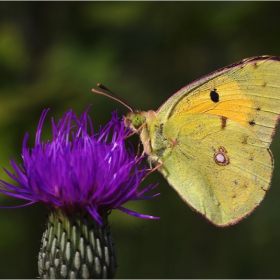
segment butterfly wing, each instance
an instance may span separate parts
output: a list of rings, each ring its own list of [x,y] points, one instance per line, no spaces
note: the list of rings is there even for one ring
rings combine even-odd
[[[179,194],[183,200],[213,223],[219,226],[226,226],[237,222],[253,211],[263,198],[269,188],[273,166],[273,160],[270,152],[254,133],[234,121],[216,115],[206,114],[185,114],[170,117],[164,126],[161,134],[168,142],[163,153],[158,154],[158,159],[163,162],[160,171]]]
[[[278,121],[280,109],[280,58],[271,56],[261,56],[246,59],[219,70],[196,81],[177,92],[158,109],[155,116],[148,118],[149,113],[144,113],[145,125],[140,136],[146,148],[146,152],[152,161],[164,163],[159,169],[171,185],[190,206],[202,214],[213,223],[219,226],[226,226],[237,222],[252,212],[259,204],[264,197],[270,185],[273,167],[273,158],[268,148],[271,142]]]
[[[159,108],[157,112],[159,123],[165,123],[170,117],[187,113],[193,113],[210,114],[223,116],[240,124],[256,134],[256,135],[268,148],[272,140],[279,117],[280,107],[280,58],[272,56],[260,56],[246,59],[219,70],[196,81],[185,87],[176,93]]]

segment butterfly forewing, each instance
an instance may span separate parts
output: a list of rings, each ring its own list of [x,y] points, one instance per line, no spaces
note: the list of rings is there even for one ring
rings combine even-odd
[[[235,121],[255,133],[260,140],[269,148],[278,120],[280,111],[280,61],[278,57],[268,56],[262,56],[248,59],[234,64],[207,76],[185,87],[170,98],[158,111],[158,118],[160,122],[164,122],[172,116],[188,113],[196,113],[220,115]]]

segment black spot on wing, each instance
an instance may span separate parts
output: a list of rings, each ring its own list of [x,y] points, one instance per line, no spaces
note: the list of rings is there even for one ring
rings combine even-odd
[[[163,133],[163,128],[164,124],[162,123],[161,123],[159,128],[159,132],[161,136]]]
[[[257,69],[259,65],[256,61],[253,65],[254,69]]]
[[[252,126],[256,125],[255,124],[255,122],[256,121],[253,120],[249,121],[249,124]]]
[[[218,94],[216,89],[212,90],[211,89],[210,96],[211,100],[216,103],[219,102],[219,94]]]

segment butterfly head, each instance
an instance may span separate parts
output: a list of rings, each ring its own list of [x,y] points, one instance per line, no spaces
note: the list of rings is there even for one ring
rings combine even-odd
[[[155,119],[156,121],[156,112],[151,110],[149,111],[144,111],[136,110],[133,112],[129,112],[126,116],[125,118],[125,122],[126,126],[130,127],[133,131],[136,131],[142,128],[144,124],[147,124],[149,126]]]
[[[125,118],[125,122],[126,126],[130,127],[133,131],[135,131],[141,127],[145,122],[145,116],[143,116],[143,114],[144,112],[137,110],[136,111],[128,113]]]

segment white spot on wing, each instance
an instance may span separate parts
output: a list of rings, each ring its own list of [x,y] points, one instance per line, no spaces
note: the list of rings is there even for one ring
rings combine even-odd
[[[218,152],[214,154],[214,159],[216,163],[217,164],[221,166],[223,166],[228,165],[230,161],[229,162],[229,157],[228,157],[226,149],[223,147],[219,147],[218,150]]]

